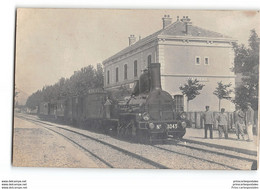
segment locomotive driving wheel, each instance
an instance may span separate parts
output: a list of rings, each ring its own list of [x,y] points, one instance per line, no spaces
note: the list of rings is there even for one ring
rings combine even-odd
[[[130,120],[127,125],[126,128],[126,130],[125,135],[130,138],[134,138],[136,135],[136,130],[135,121],[134,120]]]
[[[136,136],[136,130],[135,121],[133,120],[130,120],[126,121],[121,121],[121,122],[118,127],[117,132],[118,136],[120,137],[135,138]]]
[[[123,137],[124,133],[124,127],[121,125],[119,125],[117,129],[117,136],[119,137]]]

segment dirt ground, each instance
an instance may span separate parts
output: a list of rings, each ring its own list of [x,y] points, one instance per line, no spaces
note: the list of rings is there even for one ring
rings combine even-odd
[[[23,120],[19,118],[15,117],[14,120],[13,150],[13,166],[22,167],[82,167],[86,167],[90,168],[99,166],[95,162],[78,148],[72,144],[68,141],[52,132],[33,123]]]

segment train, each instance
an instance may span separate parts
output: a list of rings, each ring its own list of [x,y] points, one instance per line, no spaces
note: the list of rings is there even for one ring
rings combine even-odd
[[[136,139],[143,141],[149,141],[173,138],[181,139],[186,134],[186,128],[190,126],[185,111],[177,111],[174,107],[174,99],[170,94],[162,89],[161,84],[160,63],[151,63],[145,71],[140,75],[139,79],[134,82],[133,90],[129,93],[125,93],[124,87],[119,87],[116,89],[110,90],[106,90],[102,88],[91,89],[82,94],[48,102],[43,102],[39,105],[38,112],[39,117],[45,119],[51,118],[57,120],[69,123],[77,127],[84,129],[90,129],[100,131],[106,134],[114,135],[120,137]]]

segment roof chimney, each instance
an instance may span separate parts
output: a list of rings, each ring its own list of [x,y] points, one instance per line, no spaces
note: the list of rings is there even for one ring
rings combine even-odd
[[[190,31],[190,27],[192,24],[191,19],[187,16],[182,16],[184,17],[180,20],[185,24],[185,32],[184,30],[185,34],[187,34],[188,35]]]
[[[163,19],[162,17],[163,23],[163,28],[165,28],[171,24],[172,22],[172,17],[171,19],[170,15],[164,15]]]
[[[131,36],[127,38],[129,38],[129,46],[130,46],[136,42],[136,37],[133,35],[129,35]]]

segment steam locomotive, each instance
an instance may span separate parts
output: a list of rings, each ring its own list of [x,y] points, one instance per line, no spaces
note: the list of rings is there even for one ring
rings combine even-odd
[[[165,139],[169,137],[181,138],[185,135],[188,122],[187,121],[185,112],[179,112],[175,111],[172,96],[161,88],[160,65],[159,63],[151,63],[137,81],[136,79],[132,92],[128,94],[124,92],[124,88],[120,87],[114,90],[92,89],[84,94],[63,99],[56,101],[42,103],[39,107],[39,116],[42,118],[52,118],[71,123],[79,128],[90,129],[101,131],[107,134],[116,135],[119,137],[135,138],[140,140],[149,141],[157,139]]]

